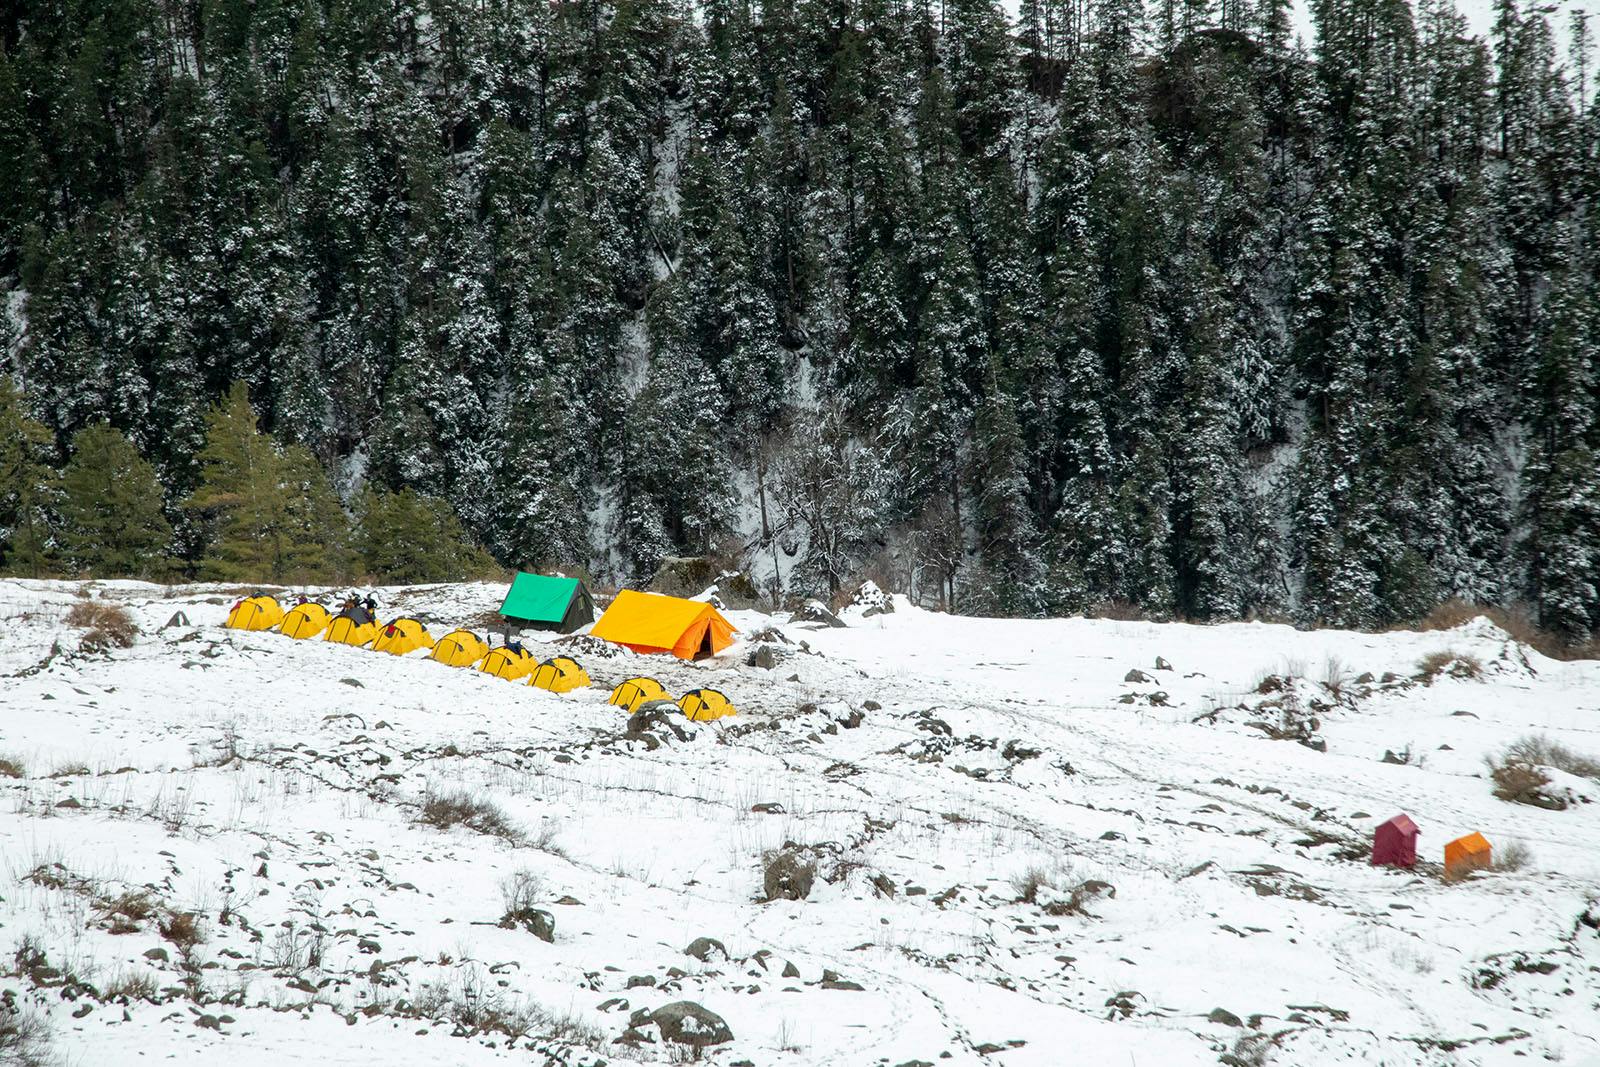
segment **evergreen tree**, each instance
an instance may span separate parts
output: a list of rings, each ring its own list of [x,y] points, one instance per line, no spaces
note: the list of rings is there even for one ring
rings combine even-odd
[[[27,577],[40,577],[49,568],[51,540],[51,508],[58,494],[51,464],[53,459],[49,430],[28,416],[22,397],[11,378],[0,376],[0,571]]]
[[[123,434],[103,423],[80,430],[72,440],[72,457],[61,475],[60,540],[62,559],[76,571],[94,577],[158,578],[167,572],[172,529],[162,512],[162,491],[154,468]]]
[[[363,570],[376,581],[386,584],[460,581],[493,571],[494,563],[472,541],[447,502],[404,489],[392,494],[368,487],[358,502],[354,544]]]

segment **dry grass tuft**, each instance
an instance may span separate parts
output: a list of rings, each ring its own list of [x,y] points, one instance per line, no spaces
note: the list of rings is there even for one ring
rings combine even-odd
[[[1017,902],[1032,904],[1037,903],[1040,888],[1056,888],[1060,880],[1057,871],[1035,865],[1012,877],[1010,881]]]
[[[127,610],[119,605],[103,601],[79,600],[67,614],[67,625],[87,631],[80,642],[80,650],[87,652],[104,652],[114,647],[123,648],[131,647],[140,631]]]
[[[1480,678],[1484,670],[1482,662],[1476,656],[1447,649],[1428,654],[1418,661],[1415,676],[1426,684],[1431,684],[1443,674],[1454,678],[1468,680]]]
[[[169,914],[158,924],[162,937],[186,953],[205,940],[198,915],[193,912],[174,912]]]
[[[1492,869],[1509,872],[1522,870],[1530,864],[1533,858],[1531,850],[1525,843],[1519,840],[1514,840],[1495,848],[1492,853]]]
[[[108,1001],[131,1001],[142,1000],[153,1001],[157,998],[158,985],[152,976],[142,971],[124,970],[113,977],[100,991],[101,998]]]
[[[24,763],[18,758],[14,756],[0,756],[0,778],[11,778],[15,779],[27,777]]]
[[[453,791],[426,795],[419,819],[423,824],[444,830],[460,825],[484,834],[501,838],[514,843],[522,841],[522,834],[500,808],[485,797],[464,791]]]

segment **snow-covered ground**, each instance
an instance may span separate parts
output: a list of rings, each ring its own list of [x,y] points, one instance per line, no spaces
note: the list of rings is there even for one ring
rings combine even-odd
[[[715,660],[691,664],[569,641],[597,685],[563,697],[429,661],[221,628],[236,589],[0,582],[0,752],[23,776],[0,778],[0,984],[49,1020],[50,1044],[70,1063],[422,1064],[686,1062],[645,1013],[687,999],[723,1018],[734,1037],[703,1054],[722,1065],[1405,1064],[1600,1063],[1600,808],[1596,783],[1558,777],[1574,803],[1559,812],[1495,800],[1481,759],[1529,732],[1600,754],[1600,664],[1547,661],[1480,620],[1456,631],[1371,635],[1259,625],[1200,627],[1086,620],[1006,621],[846,610],[844,629],[733,612],[742,640]],[[635,673],[651,673],[674,692],[721,687],[741,713],[713,723],[674,722],[630,735],[606,688]],[[423,618],[436,636],[495,608],[503,588],[476,585],[379,591],[385,608]],[[83,655],[65,615],[83,591],[126,605],[143,631],[132,648]],[[1443,843],[1470,830],[1532,850],[1528,866],[1446,883],[1438,868]],[[1423,862],[1413,873],[1369,867],[1362,850],[1376,823],[1404,810],[1421,825]],[[425,798],[460,791],[493,803],[512,825],[499,834],[419,822]],[[763,855],[792,843],[817,872],[807,899],[763,902]],[[520,871],[525,902],[554,919],[552,942],[502,918]],[[1418,680],[1419,660],[1439,651],[1477,659],[1482,675]],[[775,625],[774,668],[746,666],[757,633]],[[726,946],[703,961],[684,950],[702,936]],[[1035,867],[1045,883],[1025,902],[1018,883]],[[171,920],[196,915],[198,941]]]

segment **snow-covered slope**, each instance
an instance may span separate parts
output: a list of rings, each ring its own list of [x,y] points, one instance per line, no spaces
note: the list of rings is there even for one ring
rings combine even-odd
[[[424,1064],[684,1062],[644,1013],[687,999],[722,1017],[734,1037],[704,1053],[723,1064],[1388,1064],[1600,1063],[1600,805],[1600,785],[1574,777],[1566,811],[1495,800],[1481,758],[1528,732],[1600,753],[1600,664],[1547,661],[1480,620],[1455,632],[1371,635],[1247,625],[1205,627],[1083,620],[1021,622],[847,610],[844,629],[734,612],[744,640],[715,660],[691,665],[570,641],[597,687],[561,697],[427,661],[220,628],[236,590],[109,583],[92,590],[129,608],[143,631],[133,648],[83,655],[65,615],[83,589],[71,583],[0,582],[0,752],[23,776],[0,780],[0,986],[49,1020],[50,1045],[75,1063]],[[741,712],[716,723],[672,722],[630,735],[606,688],[635,673],[652,673],[674,693],[715,685]],[[380,600],[443,631],[493,609],[498,586],[385,590]],[[1472,829],[1532,850],[1528,866],[1446,883],[1437,868],[1443,842]],[[1373,825],[1404,810],[1421,824],[1424,861],[1413,873],[1370,868],[1361,851]],[[441,830],[420,821],[425,799],[459,793],[492,803],[510,825]],[[808,898],[763,902],[763,857],[786,847],[817,870]],[[774,624],[791,643],[768,641],[776,667],[745,666],[756,633]],[[1445,650],[1460,657],[1423,682],[1418,661]],[[509,886],[533,910],[504,926]],[[699,959],[684,950],[702,936],[726,946]],[[198,941],[172,918],[194,914]],[[180,609],[192,624],[160,629]]]

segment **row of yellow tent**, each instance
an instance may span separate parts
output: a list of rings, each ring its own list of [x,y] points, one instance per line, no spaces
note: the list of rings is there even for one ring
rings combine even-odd
[[[558,657],[541,662],[525,649],[504,646],[492,649],[471,631],[458,629],[435,641],[421,622],[404,616],[380,627],[363,612],[348,609],[335,616],[320,604],[304,601],[285,613],[274,597],[259,595],[240,601],[231,611],[225,625],[230,628],[257,631],[273,629],[298,641],[321,636],[324,640],[358,647],[370,645],[372,650],[402,656],[421,648],[430,649],[429,658],[453,667],[472,667],[500,678],[514,681],[526,678],[529,685],[561,694],[592,684],[585,670],[571,657]]]
[[[348,609],[334,616],[317,603],[303,602],[285,613],[274,597],[259,595],[242,600],[231,610],[225,625],[230,628],[257,631],[274,629],[298,641],[322,636],[324,640],[356,646],[371,644],[372,650],[402,656],[423,647],[431,650],[429,658],[455,668],[469,667],[513,682],[526,677],[528,685],[560,694],[593,684],[585,669],[576,660],[562,655],[542,662],[524,648],[508,646],[493,648],[472,632],[458,628],[435,641],[419,621],[402,616],[380,628],[364,611]],[[724,693],[704,687],[685,694],[675,702],[687,718],[696,721],[708,721],[737,713]],[[608,703],[624,708],[630,715],[646,702],[673,699],[655,678],[635,677],[620,683],[612,692]]]
[[[659,682],[650,677],[634,677],[626,680],[614,688],[608,702],[632,714],[648,703],[660,701],[674,702],[688,719],[695,721],[708,721],[736,714],[736,710],[724,693],[714,689],[704,688],[692,690],[675,701]]]

